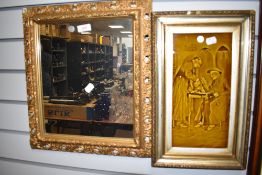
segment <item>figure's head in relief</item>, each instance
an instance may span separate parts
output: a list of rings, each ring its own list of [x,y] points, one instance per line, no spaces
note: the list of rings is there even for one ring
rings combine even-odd
[[[219,68],[212,68],[208,70],[207,73],[209,73],[211,78],[213,79],[211,80],[215,80],[219,78],[222,72]]]
[[[202,61],[200,57],[196,56],[192,59],[192,62],[193,68],[200,68],[202,64]]]

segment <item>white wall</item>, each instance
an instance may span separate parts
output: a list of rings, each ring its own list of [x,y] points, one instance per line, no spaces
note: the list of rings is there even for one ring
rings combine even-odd
[[[26,98],[26,89],[24,65],[22,15],[22,7],[30,5],[54,3],[73,2],[77,0],[6,0],[1,0],[0,5],[0,80],[1,84],[0,89],[0,175],[11,175],[18,174],[22,175],[35,174],[41,175],[48,174],[62,174],[87,175],[132,174],[143,174],[166,175],[170,174],[185,175],[235,175],[246,174],[246,170],[208,170],[196,169],[156,168],[151,168],[151,160],[148,158],[139,158],[121,157],[87,154],[61,152],[37,150],[31,150],[29,143],[29,133]],[[199,0],[154,0],[153,5],[153,11],[182,10],[227,10],[232,9],[236,10],[245,9],[254,9],[258,15],[259,0],[233,0],[229,1]],[[258,35],[256,26],[256,40]]]

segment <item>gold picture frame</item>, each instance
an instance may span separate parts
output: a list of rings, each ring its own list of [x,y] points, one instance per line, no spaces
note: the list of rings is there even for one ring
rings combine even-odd
[[[153,64],[154,74],[153,92],[154,96],[153,101],[154,108],[153,115],[153,135],[152,166],[161,167],[200,168],[229,169],[246,169],[246,164],[251,105],[253,70],[254,44],[254,37],[255,11],[180,11],[178,12],[153,12],[153,48],[154,62]]]
[[[33,149],[38,149],[90,153],[115,155],[120,156],[149,157],[151,153],[151,84],[149,80],[151,79],[151,44],[150,40],[151,30],[151,0],[142,1],[138,0],[118,0],[116,1],[90,2],[82,3],[72,3],[60,5],[56,5],[32,7],[23,10],[24,39],[25,51],[26,75],[28,108],[30,131],[30,144]],[[132,138],[86,136],[48,133],[45,130],[44,107],[43,92],[42,88],[43,84],[42,79],[41,64],[40,25],[45,23],[56,24],[67,22],[79,22],[88,19],[97,20],[95,19],[125,18],[127,17],[133,19],[133,58],[134,62],[133,71],[134,105],[134,114],[133,120],[134,126]]]

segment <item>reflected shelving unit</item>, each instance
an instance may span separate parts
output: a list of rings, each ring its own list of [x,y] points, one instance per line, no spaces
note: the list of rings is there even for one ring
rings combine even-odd
[[[68,92],[67,67],[67,52],[66,47],[67,43],[65,38],[55,37],[44,36],[42,35],[40,39],[41,41],[41,46],[42,78],[44,83],[43,91],[45,96],[62,96],[67,94]]]
[[[112,70],[113,62],[113,58],[112,47],[107,45],[99,45],[99,44],[76,41],[70,41],[67,43],[68,75],[68,86],[70,90],[75,91],[79,91],[85,87],[88,83],[92,83],[96,84],[96,83],[104,80],[105,79],[113,79],[113,68]]]

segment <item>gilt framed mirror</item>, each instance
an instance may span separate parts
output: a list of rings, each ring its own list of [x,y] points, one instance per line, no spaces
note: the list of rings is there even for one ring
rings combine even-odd
[[[151,0],[141,1],[137,0],[119,0],[115,1],[78,3],[33,7],[29,7],[23,11],[25,55],[29,121],[30,125],[30,142],[32,148],[41,149],[115,155],[145,157],[150,156],[151,144],[151,66],[150,62],[151,44],[150,40],[151,30]]]

